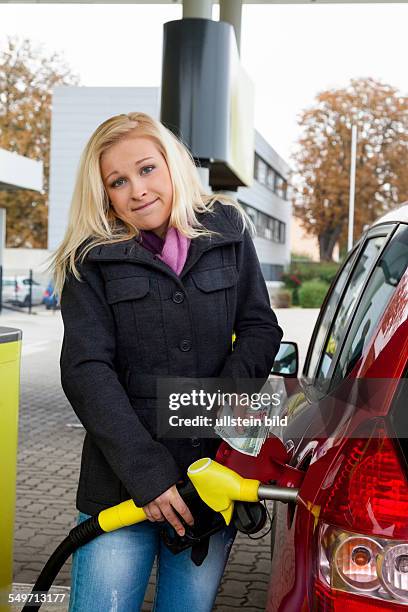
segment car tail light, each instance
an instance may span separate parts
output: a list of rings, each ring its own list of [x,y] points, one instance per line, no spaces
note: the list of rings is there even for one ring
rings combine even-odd
[[[394,598],[399,598],[407,602],[408,588],[408,543],[402,543],[398,545],[391,545],[378,559],[378,572],[385,586]]]
[[[321,611],[386,610],[408,610],[408,486],[399,451],[394,441],[387,437],[384,427],[377,427],[370,438],[348,440],[337,463],[337,473],[331,474],[321,488],[315,509],[319,508],[320,525],[315,538],[318,562],[313,593],[314,609]]]
[[[386,436],[386,431],[382,428],[375,431],[369,439],[350,439],[342,450],[343,461],[339,461],[340,468],[336,475],[332,486],[322,489],[318,503],[320,507],[320,518],[327,523],[353,531],[388,536],[394,539],[408,540],[408,485],[401,463],[398,450],[393,440]]]
[[[372,598],[372,609],[384,609],[383,603],[389,603],[394,602],[390,609],[396,609],[394,604],[400,604],[404,610],[408,610],[408,542],[400,542],[393,540],[349,532],[323,523],[320,527],[319,540],[319,580],[316,587],[317,599],[325,599],[329,602],[342,601],[344,606],[345,595],[356,595],[361,609],[362,604],[361,596]],[[326,608],[336,610],[332,602],[332,608]]]

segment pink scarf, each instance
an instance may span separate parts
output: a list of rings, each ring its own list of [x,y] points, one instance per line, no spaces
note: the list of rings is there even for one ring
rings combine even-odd
[[[182,234],[174,227],[170,227],[167,232],[164,240],[159,237],[151,231],[141,230],[141,244],[148,250],[157,255],[159,259],[166,263],[178,276],[182,271],[186,261],[191,240]]]
[[[161,254],[157,256],[165,263],[179,276],[182,271],[186,261],[191,240],[183,234],[181,234],[175,227],[170,227],[167,231],[163,248]]]

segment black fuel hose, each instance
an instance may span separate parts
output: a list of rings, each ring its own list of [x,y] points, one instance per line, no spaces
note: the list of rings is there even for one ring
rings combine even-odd
[[[31,592],[32,597],[30,601],[26,603],[21,612],[33,612],[38,610],[43,602],[37,600],[41,599],[41,595],[48,592],[59,572],[69,557],[79,548],[105,532],[100,526],[98,520],[98,516],[94,516],[79,524],[71,530],[69,534],[59,545],[48,560],[40,574]]]
[[[59,572],[70,556],[79,548],[106,532],[101,526],[99,520],[103,512],[84,521],[72,529],[69,534],[54,551],[41,572],[31,592],[29,600],[22,608],[22,612],[35,612],[42,606],[41,596],[48,592]],[[188,481],[176,485],[182,498],[186,502],[194,516],[201,518],[196,522],[200,524],[184,537],[179,536],[172,542],[168,541],[166,545],[175,553],[198,544],[211,533],[221,528],[224,524],[220,514],[208,508],[200,498],[192,483]],[[204,516],[204,520],[200,517]]]

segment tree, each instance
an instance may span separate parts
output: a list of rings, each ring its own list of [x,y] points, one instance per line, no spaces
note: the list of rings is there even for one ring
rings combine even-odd
[[[0,191],[0,207],[7,208],[7,233],[6,242],[9,247],[47,247],[48,196],[51,108],[53,87],[60,85],[77,84],[78,80],[57,54],[47,55],[28,40],[19,41],[10,37],[0,49],[0,147],[36,160],[44,161],[44,182],[42,194],[33,191],[19,190],[10,192]]]
[[[358,236],[366,224],[370,224],[384,212],[396,206],[408,197],[408,98],[400,95],[392,86],[368,78],[352,80],[346,88],[326,91],[317,95],[315,105],[301,113],[299,122],[302,132],[294,155],[295,169],[293,176],[295,213],[306,230],[318,238],[321,260],[331,260],[334,246],[339,241],[341,246],[345,247],[348,224],[349,188],[351,147],[351,128],[353,124],[357,125],[358,135],[356,170],[355,213],[354,237]]]

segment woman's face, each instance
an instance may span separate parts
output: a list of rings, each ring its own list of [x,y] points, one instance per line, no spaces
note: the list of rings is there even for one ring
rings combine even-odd
[[[147,137],[129,136],[110,147],[102,154],[100,164],[103,183],[113,208],[118,217],[131,223],[139,229],[152,231],[161,237],[165,236],[172,207],[173,192],[170,174],[165,160],[154,141]]]

